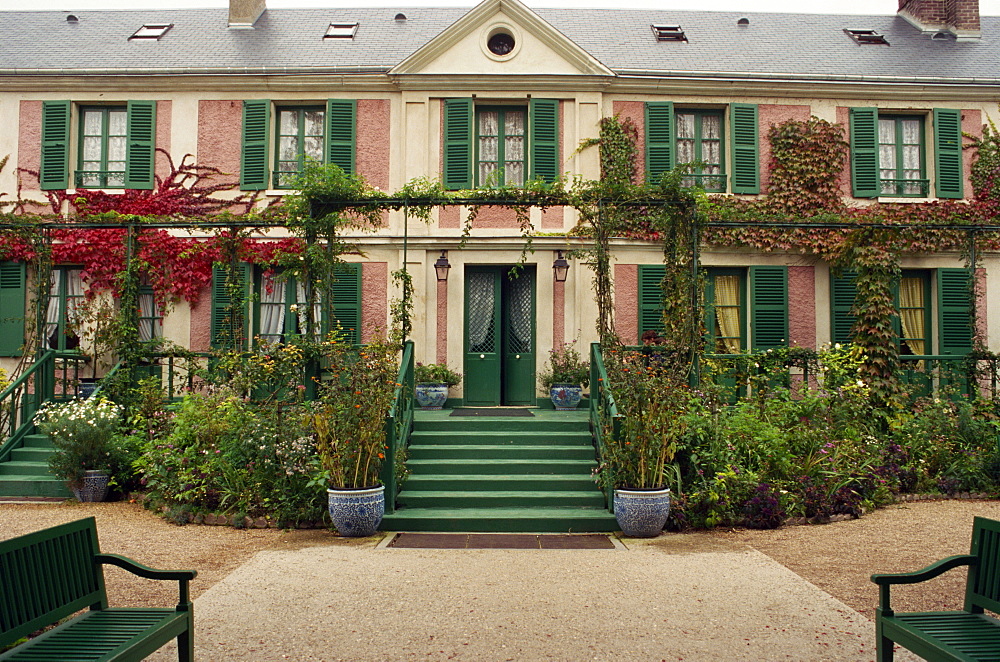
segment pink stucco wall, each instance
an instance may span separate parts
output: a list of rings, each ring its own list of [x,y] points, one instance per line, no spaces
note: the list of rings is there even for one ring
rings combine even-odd
[[[554,282],[553,287],[553,300],[552,304],[553,324],[553,348],[561,347],[565,342],[565,282]]]
[[[226,174],[225,181],[239,180],[240,171],[242,116],[242,105],[240,101],[232,100],[200,100],[199,105],[197,148],[197,161],[199,165],[217,168]]]
[[[632,264],[615,264],[614,269],[614,329],[621,340],[626,344],[639,344],[638,326],[638,265]]]
[[[961,111],[962,123],[962,132],[977,138],[982,138],[983,127],[982,114],[980,110],[974,109],[964,109]],[[963,189],[965,198],[973,198],[973,189],[971,183],[970,176],[973,164],[976,158],[977,150],[967,149],[963,151]]]
[[[388,312],[388,265],[384,262],[367,262],[362,265],[362,285],[361,336],[362,342],[367,342],[379,331],[382,335],[386,331]]]
[[[788,271],[789,331],[788,345],[815,349],[817,328],[816,322],[815,277],[815,268],[811,266],[789,266]]]
[[[157,149],[162,149],[173,159],[175,167],[180,164],[183,154],[171,154],[170,149],[172,114],[172,100],[158,100],[156,107],[156,130],[155,141]],[[155,157],[155,175],[161,179],[165,178],[170,172],[169,160],[165,153],[157,151]]]
[[[631,119],[638,131],[636,146],[636,182],[644,182],[645,174],[645,161],[644,157],[645,151],[645,132],[644,128],[645,116],[645,103],[638,101],[617,101],[613,102],[613,112],[620,120]]]
[[[436,332],[435,348],[436,350],[436,363],[447,364],[447,344],[448,336],[447,332],[448,322],[448,308],[447,285],[447,281],[436,281],[437,291]]]
[[[20,104],[18,126],[19,130],[17,167],[36,172],[40,169],[42,101],[26,101],[22,100]],[[38,183],[36,178],[30,178],[26,176],[24,179],[26,188],[37,188]]]
[[[806,105],[794,105],[760,104],[758,108],[759,158],[761,193],[767,193],[768,184],[772,167],[771,158],[772,152],[768,134],[772,126],[788,120],[807,121],[811,114],[811,107]]]
[[[438,208],[438,227],[444,229],[455,229],[460,228],[462,223],[461,210],[460,206],[444,206]]]
[[[384,191],[389,189],[389,149],[390,101],[386,99],[362,99],[357,101],[356,136],[356,162],[357,172],[363,176],[368,183]]]
[[[847,197],[851,197],[852,191],[850,169],[850,157],[848,155],[844,162],[844,168],[838,180],[841,195]],[[849,142],[850,138],[849,107],[838,106],[836,110],[836,123],[842,126],[844,139]]]
[[[211,320],[212,308],[211,285],[203,289],[196,303],[191,304],[190,313],[190,350],[196,352],[208,352],[211,347]]]
[[[495,206],[483,206],[474,220],[472,227],[478,229],[514,229],[519,228],[519,226],[514,209]]]
[[[565,222],[565,207],[560,206],[547,208],[542,211],[541,226],[541,230],[560,230],[564,228]]]

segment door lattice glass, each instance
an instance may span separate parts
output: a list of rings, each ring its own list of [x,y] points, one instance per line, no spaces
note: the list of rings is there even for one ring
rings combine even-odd
[[[532,351],[532,326],[531,285],[530,278],[524,274],[519,277],[507,281],[506,312],[508,331],[506,342],[506,353],[528,353]]]
[[[494,284],[494,275],[490,273],[470,273],[468,277],[468,331],[469,345],[468,352],[496,352],[496,322],[494,318],[495,293]]]

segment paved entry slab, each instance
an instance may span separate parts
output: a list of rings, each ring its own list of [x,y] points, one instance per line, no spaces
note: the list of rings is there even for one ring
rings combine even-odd
[[[199,661],[262,660],[333,661],[440,660],[513,661],[780,660],[866,661],[874,659],[873,626],[869,620],[763,554],[746,548],[721,545],[700,549],[682,536],[663,536],[653,541],[623,540],[626,549],[587,550],[427,549],[380,547],[378,538],[364,541],[333,540],[329,545],[260,553],[196,599],[196,656]],[[164,650],[149,659],[173,662],[171,650]]]

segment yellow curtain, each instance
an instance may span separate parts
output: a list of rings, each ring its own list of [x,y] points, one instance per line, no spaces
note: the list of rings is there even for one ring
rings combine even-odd
[[[903,335],[912,352],[916,355],[925,355],[925,309],[923,280],[919,278],[902,278],[900,284],[900,313]]]
[[[734,354],[741,352],[740,341],[740,296],[739,287],[741,278],[737,275],[717,275],[715,279],[715,310],[717,331],[726,353]]]

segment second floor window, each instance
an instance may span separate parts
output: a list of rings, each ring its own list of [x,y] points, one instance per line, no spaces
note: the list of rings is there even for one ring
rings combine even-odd
[[[306,161],[310,159],[319,162],[324,161],[325,113],[324,108],[314,107],[278,108],[278,122],[274,184],[276,188],[284,188],[290,186],[294,177],[302,171]]]
[[[526,108],[489,107],[476,109],[477,137],[477,185],[515,186],[523,185],[525,178]]]
[[[683,186],[701,186],[705,191],[724,192],[726,188],[723,165],[722,134],[723,117],[721,111],[697,111],[677,110],[675,114],[676,122],[676,160],[677,164],[694,163],[692,174],[683,180]]]
[[[923,121],[921,117],[905,116],[880,116],[878,120],[879,164],[881,195],[890,196],[914,196],[923,197],[928,194],[928,182],[925,176],[923,134]]]
[[[80,113],[80,151],[77,178],[78,186],[86,188],[123,188],[125,183],[127,140],[127,108],[116,107],[82,107]]]

